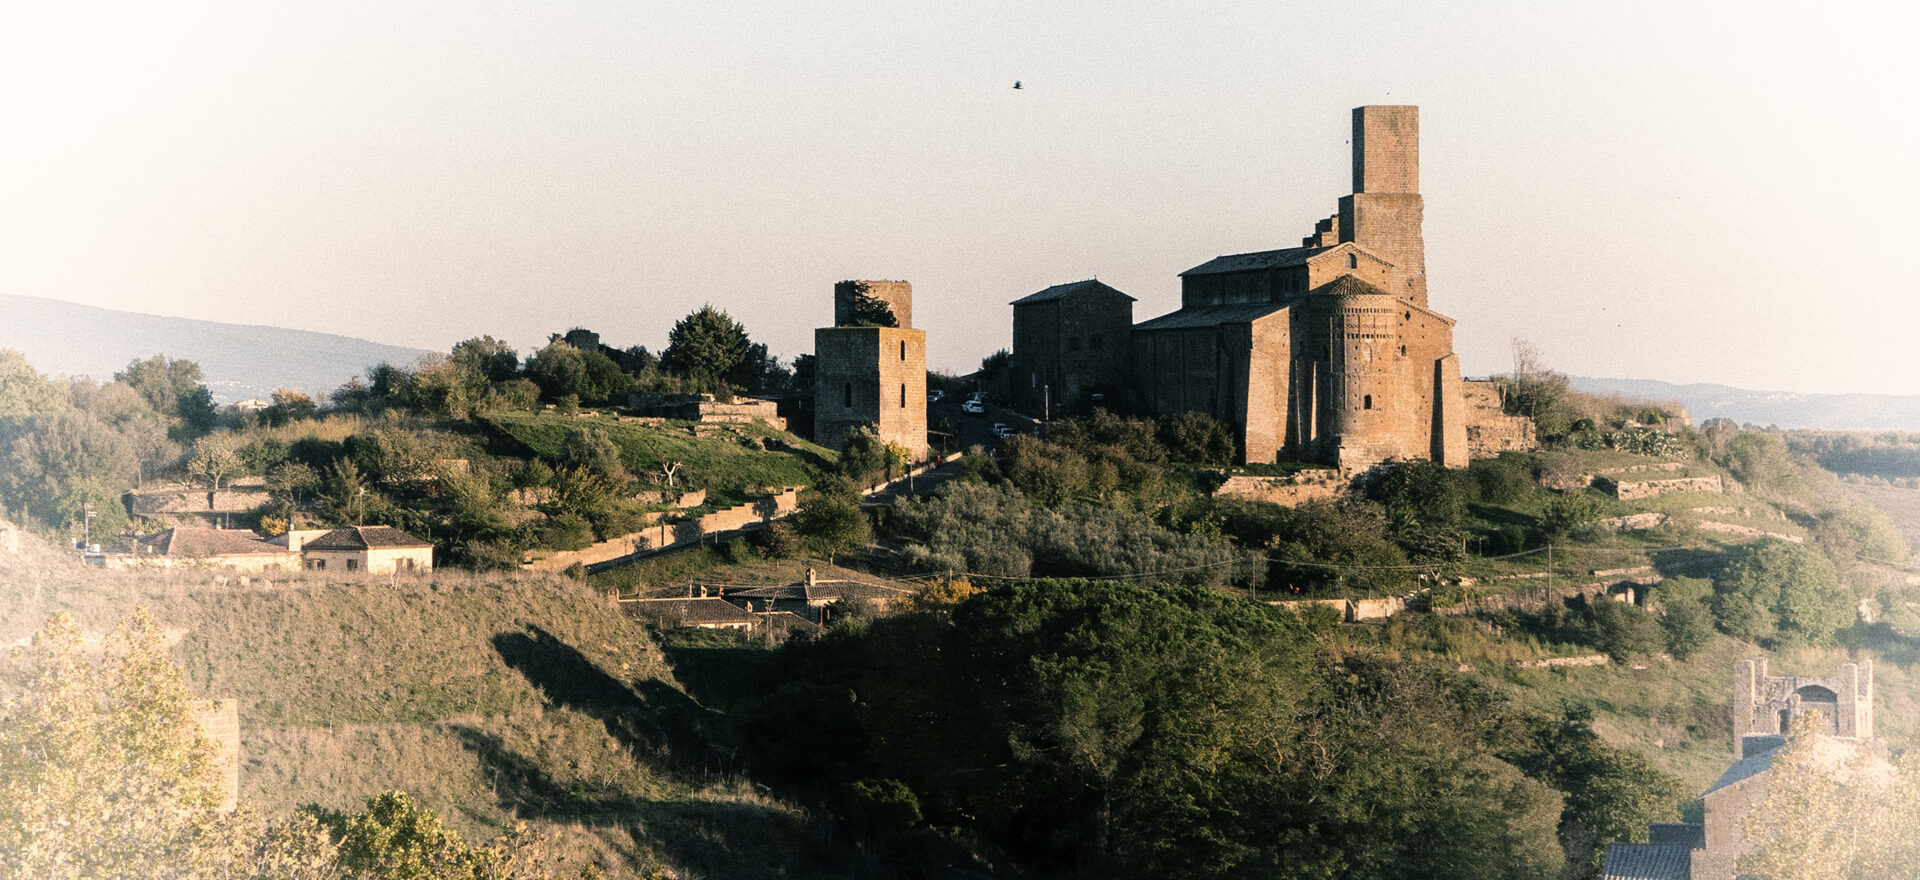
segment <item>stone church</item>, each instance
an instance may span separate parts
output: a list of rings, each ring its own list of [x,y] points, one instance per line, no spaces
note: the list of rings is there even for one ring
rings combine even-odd
[[[1454,320],[1429,308],[1419,176],[1417,107],[1368,105],[1352,111],[1353,191],[1295,247],[1218,257],[1181,273],[1182,299],[1179,310],[1133,325],[1131,297],[1096,281],[1054,286],[1015,302],[1012,390],[1022,407],[1038,413],[1043,403],[1055,413],[1085,410],[1095,394],[1153,416],[1202,411],[1234,427],[1245,462],[1313,461],[1354,472],[1390,458],[1425,458],[1460,468],[1470,459],[1532,446],[1531,423],[1503,415],[1490,383],[1464,383],[1452,344]]]

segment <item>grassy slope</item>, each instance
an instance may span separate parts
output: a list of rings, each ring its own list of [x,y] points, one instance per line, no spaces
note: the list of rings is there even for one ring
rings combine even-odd
[[[80,569],[48,553],[0,560],[0,639],[12,643],[32,633],[52,610],[69,609],[90,633],[105,633],[134,605],[147,606],[170,635],[196,694],[239,698],[243,735],[242,800],[269,813],[308,803],[347,808],[387,787],[410,790],[470,837],[489,838],[517,818],[531,819],[553,838],[564,861],[600,858],[616,876],[638,876],[659,865],[699,877],[846,876],[845,858],[818,848],[819,834],[801,811],[762,795],[732,772],[734,757],[715,747],[714,716],[682,691],[648,634],[591,589],[561,577],[486,578],[444,571],[418,581],[285,580],[270,585],[219,585],[208,573],[124,574]]]
[[[769,488],[813,484],[816,470],[832,464],[834,452],[761,424],[733,425],[698,425],[688,422],[672,422],[663,427],[620,421],[610,417],[572,418],[550,413],[503,413],[490,418],[498,429],[543,458],[555,459],[568,432],[580,426],[603,430],[621,450],[624,463],[637,474],[656,473],[664,462],[680,462],[684,468],[678,476],[682,484],[708,489],[710,496],[720,496],[732,502]],[[762,448],[761,440],[774,443],[774,450]]]

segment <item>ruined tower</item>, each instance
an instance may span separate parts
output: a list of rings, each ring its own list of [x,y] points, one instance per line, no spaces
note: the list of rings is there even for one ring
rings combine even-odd
[[[1353,193],[1339,199],[1338,232],[1341,242],[1354,242],[1392,264],[1387,292],[1424,308],[1428,305],[1423,236],[1423,200],[1419,193],[1419,127],[1417,106],[1375,106],[1354,108],[1352,133]]]
[[[1732,717],[1736,754],[1740,758],[1780,746],[1795,720],[1811,715],[1815,729],[1828,735],[1852,739],[1873,738],[1873,670],[1871,660],[1840,664],[1831,677],[1769,677],[1766,658],[1756,658],[1736,663]]]
[[[844,281],[835,285],[835,326],[816,329],[815,441],[826,447],[841,449],[850,430],[872,429],[882,441],[907,448],[916,459],[927,452],[925,332],[911,328],[911,285],[905,281]],[[885,301],[898,326],[856,326],[854,304],[862,294]]]

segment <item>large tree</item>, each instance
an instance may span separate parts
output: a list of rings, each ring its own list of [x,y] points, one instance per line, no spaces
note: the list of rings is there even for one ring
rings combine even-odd
[[[9,349],[0,349],[0,418],[25,416],[55,412],[66,406],[67,392],[60,384],[44,376],[32,367],[20,352]]]
[[[1834,566],[1819,552],[1805,546],[1777,540],[1768,540],[1738,548],[1715,581],[1714,610],[1720,625],[1732,635],[1749,640],[1822,646],[1855,619],[1855,600],[1851,593],[1842,588]]]
[[[177,418],[176,433],[181,436],[196,436],[211,430],[217,421],[217,414],[209,391],[201,384],[202,372],[198,364],[190,360],[170,358],[157,354],[150,358],[132,361],[124,371],[115,374],[115,380],[126,384],[138,391],[156,411],[170,418]]]
[[[744,327],[724,311],[705,305],[676,323],[669,334],[669,344],[662,357],[662,369],[687,377],[699,386],[712,387],[724,382],[745,387],[748,383],[752,343]]]

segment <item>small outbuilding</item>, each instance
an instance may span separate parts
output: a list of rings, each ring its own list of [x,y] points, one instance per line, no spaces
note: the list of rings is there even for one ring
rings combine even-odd
[[[364,572],[378,574],[397,572],[428,571],[433,568],[433,545],[391,526],[354,526],[334,529],[304,542],[300,551],[308,570],[334,572]]]
[[[137,541],[122,552],[111,552],[90,557],[105,567],[116,568],[193,566],[243,572],[299,570],[300,555],[264,541],[251,530],[175,527]]]

